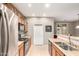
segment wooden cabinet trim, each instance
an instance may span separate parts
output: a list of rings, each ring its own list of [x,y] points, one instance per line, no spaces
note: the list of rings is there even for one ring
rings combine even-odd
[[[3,3],[4,7],[5,6],[12,11],[17,15],[19,20],[17,21],[20,23],[25,24],[25,18],[26,18],[15,6],[11,3]]]
[[[3,5],[4,5],[11,10],[18,16],[24,19],[25,19],[25,17],[15,6],[11,3],[3,3]]]

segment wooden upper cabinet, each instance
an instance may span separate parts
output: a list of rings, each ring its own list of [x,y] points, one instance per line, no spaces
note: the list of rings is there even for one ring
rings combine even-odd
[[[24,25],[24,21],[25,17],[14,5],[10,3],[3,3],[3,5],[4,5],[11,10],[18,16],[20,24],[22,22]]]
[[[3,5],[4,5],[11,10],[17,15],[18,15],[18,11],[14,5],[10,3],[3,3]]]
[[[24,27],[26,33],[27,31],[28,33],[28,24],[25,20],[25,29]]]
[[[22,17],[19,17],[19,23],[24,24],[25,24],[24,21],[25,23],[25,19],[22,18]]]
[[[21,23],[21,19],[19,18],[18,22]]]
[[[26,33],[28,30],[28,24],[25,20],[25,16],[12,4],[10,3],[3,3],[3,5],[4,5],[11,10],[17,15],[19,20],[18,19],[18,23],[22,24],[26,27],[24,28]]]
[[[22,25],[23,24],[25,24],[25,19],[21,18]]]

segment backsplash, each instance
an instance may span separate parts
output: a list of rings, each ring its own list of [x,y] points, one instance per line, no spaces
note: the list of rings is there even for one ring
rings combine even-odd
[[[19,35],[18,33],[19,37],[19,39],[24,37],[27,36],[28,36],[28,31],[27,33],[19,31]]]

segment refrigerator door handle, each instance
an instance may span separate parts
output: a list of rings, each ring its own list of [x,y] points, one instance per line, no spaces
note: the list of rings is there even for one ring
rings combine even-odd
[[[0,8],[0,56],[2,56],[2,49],[1,38],[1,32],[2,20],[2,12]]]
[[[9,32],[9,26],[7,14],[5,12],[5,17],[7,30],[7,43],[5,53],[6,51],[6,57],[8,54],[8,52],[9,48],[8,50],[9,46],[9,35],[10,37]]]
[[[5,46],[4,47],[5,43],[5,22],[3,14],[3,11],[1,9],[1,19],[2,17],[1,22],[1,56],[4,56],[4,52]]]
[[[2,31],[3,33],[1,34],[3,39],[2,41],[2,54],[3,56],[7,56],[8,53],[8,45],[9,45],[9,28],[8,28],[8,19],[7,19],[6,13],[4,11],[2,12]],[[3,31],[4,31],[4,32]]]

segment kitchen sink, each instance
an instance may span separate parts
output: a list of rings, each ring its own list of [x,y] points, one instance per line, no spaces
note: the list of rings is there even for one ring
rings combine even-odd
[[[77,49],[76,49],[70,46],[63,42],[54,42],[63,49],[65,50],[74,51],[79,50]]]

